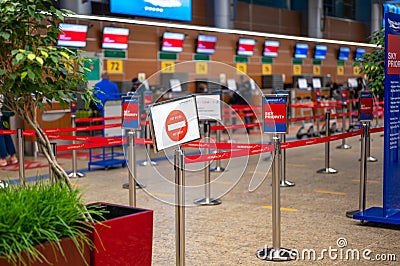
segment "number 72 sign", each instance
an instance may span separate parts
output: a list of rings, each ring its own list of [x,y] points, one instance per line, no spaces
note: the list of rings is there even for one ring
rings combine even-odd
[[[122,73],[123,71],[123,61],[121,60],[107,60],[107,71],[110,73]]]

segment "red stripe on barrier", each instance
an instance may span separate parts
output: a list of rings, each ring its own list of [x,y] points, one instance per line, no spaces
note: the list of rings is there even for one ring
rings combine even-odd
[[[17,131],[15,130],[0,130],[0,134],[5,135],[12,135],[17,133]]]
[[[122,120],[122,116],[116,116],[112,117],[101,117],[85,118],[76,118],[76,123],[89,122],[99,122],[109,120]]]
[[[375,133],[384,131],[384,127],[380,127],[378,128],[372,128],[368,131],[371,133]]]

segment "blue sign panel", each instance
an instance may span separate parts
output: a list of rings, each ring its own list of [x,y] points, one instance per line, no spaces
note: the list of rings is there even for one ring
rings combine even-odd
[[[139,101],[139,97],[137,96],[126,96],[128,97],[123,97],[122,102],[123,111],[122,128],[127,129],[135,130],[140,129]]]
[[[288,99],[287,95],[264,95],[263,100],[262,110],[263,116],[263,133],[281,133],[286,134],[288,129],[288,121],[287,117],[288,111],[287,105],[288,103]]]
[[[400,224],[400,180],[399,176],[400,170],[400,156],[399,152],[400,140],[400,15],[392,13],[385,13],[385,76],[384,99],[384,169],[383,192],[383,207],[373,207],[354,214],[352,218],[361,220],[394,224]]]
[[[400,210],[400,180],[399,176],[400,170],[399,150],[400,128],[400,30],[400,14],[386,13],[385,16],[386,23],[385,50],[385,78],[384,101],[384,148],[384,180],[384,201],[383,206],[387,215],[395,209]]]

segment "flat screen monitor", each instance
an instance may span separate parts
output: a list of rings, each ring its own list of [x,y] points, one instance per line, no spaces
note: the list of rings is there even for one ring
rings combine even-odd
[[[279,44],[281,44],[277,41],[265,40],[264,45],[263,52],[263,56],[268,57],[277,57],[278,55]]]
[[[102,48],[105,49],[127,49],[128,47],[129,29],[125,28],[105,27],[103,29],[102,44]]]
[[[307,80],[306,78],[299,78],[298,81],[298,88],[301,89],[305,90],[308,89],[308,85]]]
[[[216,36],[203,35],[199,35],[197,39],[196,52],[196,53],[201,54],[213,54],[215,53],[215,49],[217,38]]]
[[[87,25],[75,24],[59,23],[59,27],[60,33],[58,34],[58,38],[57,45],[59,46],[74,47],[79,48],[86,47],[86,42],[88,27]]]
[[[173,52],[177,53],[183,51],[183,43],[185,35],[181,33],[164,32],[162,39],[161,47],[161,51],[166,52]]]
[[[338,60],[342,60],[344,61],[348,60],[349,57],[350,49],[349,47],[340,47],[339,49]]]
[[[327,49],[327,45],[316,45],[315,48],[314,55],[314,59],[318,59],[322,60],[326,59]]]
[[[295,45],[294,58],[301,59],[307,58],[308,51],[309,45],[304,43],[298,43]]]
[[[357,48],[355,54],[355,60],[357,61],[361,61],[362,59],[361,57],[365,54],[366,50],[362,48]]]
[[[120,14],[132,16],[138,16],[171,20],[190,21],[192,20],[192,0],[126,0],[110,0],[110,12],[116,14]]]
[[[242,56],[253,56],[254,52],[255,40],[253,39],[244,38],[240,38],[238,42],[237,49],[237,55]]]

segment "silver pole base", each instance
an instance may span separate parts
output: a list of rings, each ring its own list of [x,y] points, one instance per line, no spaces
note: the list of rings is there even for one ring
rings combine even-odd
[[[215,172],[222,172],[226,171],[226,169],[220,166],[216,166],[218,167],[214,167],[210,168],[210,171]]]
[[[157,165],[157,162],[151,161],[145,161],[139,164],[142,166],[146,166],[150,165],[154,166]]]
[[[342,144],[342,145],[335,147],[338,149],[350,149],[353,147],[347,144]]]
[[[291,181],[285,180],[280,182],[280,187],[291,187],[295,186],[295,183]]]
[[[194,204],[203,206],[218,205],[222,203],[223,202],[219,199],[209,198],[201,198],[196,200],[195,199]]]
[[[81,178],[85,176],[85,174],[80,172],[70,172],[72,173],[68,174],[68,177],[71,178]]]
[[[288,249],[282,248],[276,250],[272,248],[264,248],[266,249],[258,250],[256,253],[257,258],[261,260],[274,261],[287,261],[294,260],[296,259],[298,255],[296,251]]]
[[[136,189],[142,189],[146,187],[147,186],[141,183],[136,182],[135,185]],[[129,183],[124,183],[122,186],[123,189],[129,189]]]
[[[370,162],[376,162],[379,160],[377,158],[370,156],[368,158],[367,156],[367,161]]]
[[[360,212],[359,210],[351,210],[353,211],[348,211],[346,212],[346,216],[347,218],[351,218],[352,219],[354,214]]]
[[[324,168],[319,170],[318,169],[317,173],[326,174],[335,174],[339,172],[335,169],[331,168]]]

